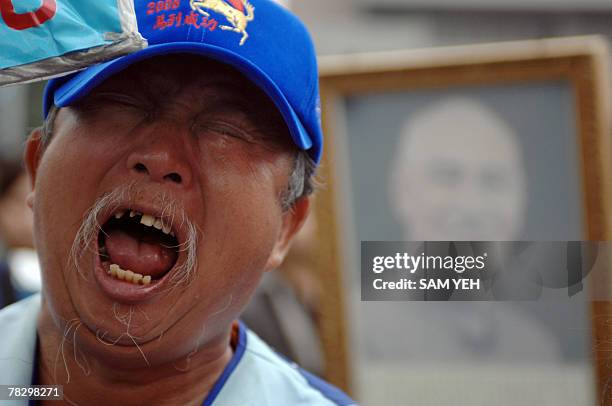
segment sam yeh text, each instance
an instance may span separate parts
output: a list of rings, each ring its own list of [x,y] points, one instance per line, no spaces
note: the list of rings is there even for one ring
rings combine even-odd
[[[374,289],[379,290],[451,290],[480,290],[480,279],[474,279],[465,278],[461,279],[431,279],[421,278],[423,279],[416,280],[402,279],[398,281],[385,281],[381,279],[375,279],[373,282]]]

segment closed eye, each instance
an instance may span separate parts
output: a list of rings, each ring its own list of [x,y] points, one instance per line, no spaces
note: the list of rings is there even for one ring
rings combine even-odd
[[[237,126],[224,121],[210,121],[205,123],[197,123],[194,127],[194,133],[198,135],[213,134],[240,139],[249,142],[254,142],[255,140],[252,134]]]

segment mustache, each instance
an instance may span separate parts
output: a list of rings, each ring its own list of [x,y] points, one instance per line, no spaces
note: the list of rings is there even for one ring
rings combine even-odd
[[[81,224],[73,241],[70,253],[69,260],[81,276],[87,280],[86,276],[78,263],[86,253],[91,252],[98,256],[97,243],[99,233],[104,233],[103,227],[100,223],[100,218],[116,211],[122,206],[134,204],[144,195],[144,188],[135,181],[118,187],[101,195],[85,213]],[[154,197],[152,203],[161,210],[161,217],[166,220],[171,227],[177,223],[184,232],[184,240],[174,247],[180,253],[184,253],[183,258],[173,271],[170,280],[170,288],[188,284],[195,276],[197,265],[197,245],[199,238],[198,227],[191,221],[182,205],[169,195],[164,193]]]

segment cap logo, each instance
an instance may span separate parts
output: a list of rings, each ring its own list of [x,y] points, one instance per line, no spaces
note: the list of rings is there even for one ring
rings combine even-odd
[[[239,45],[242,46],[249,37],[246,29],[249,22],[254,20],[254,6],[247,0],[190,0],[190,5],[193,10],[198,12],[207,18],[210,18],[210,14],[206,10],[210,10],[225,16],[230,25],[220,25],[219,28],[226,31],[232,31],[242,35]]]

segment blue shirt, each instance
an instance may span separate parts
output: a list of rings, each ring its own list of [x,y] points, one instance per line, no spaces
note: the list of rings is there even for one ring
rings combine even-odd
[[[240,324],[238,341],[232,359],[204,401],[202,405],[231,406],[267,405],[276,406],[301,405],[308,406],[313,405],[330,406],[335,405],[348,406],[356,403],[338,389],[281,357],[244,325]],[[31,385],[36,367],[37,336],[36,327],[41,304],[39,294],[14,304],[0,311],[0,379],[0,385]],[[12,401],[11,405],[26,405],[28,401],[18,402]]]

